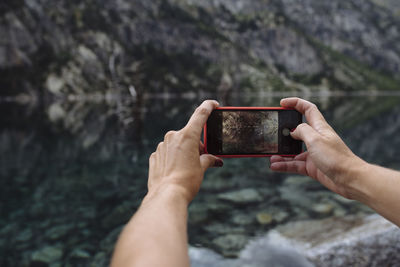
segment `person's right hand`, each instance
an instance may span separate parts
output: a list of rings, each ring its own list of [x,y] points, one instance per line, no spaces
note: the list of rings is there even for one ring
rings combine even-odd
[[[287,98],[281,100],[281,106],[287,108],[293,108],[305,115],[307,122],[299,125],[290,135],[295,139],[302,140],[307,147],[307,151],[300,154],[293,158],[286,158],[279,156],[273,156],[270,160],[271,163],[270,168],[275,171],[288,172],[296,173],[309,176],[318,181],[332,191],[337,193],[347,198],[352,198],[353,177],[352,172],[364,167],[365,162],[355,155],[351,151],[326,121],[316,106],[316,105],[300,98]]]

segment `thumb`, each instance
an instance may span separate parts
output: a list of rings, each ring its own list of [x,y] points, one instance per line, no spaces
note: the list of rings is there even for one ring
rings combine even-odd
[[[223,166],[223,162],[222,159],[219,158],[210,154],[204,154],[200,156],[200,163],[202,168],[204,172],[209,168],[214,166],[217,167],[221,167]]]
[[[315,131],[311,126],[306,123],[301,123],[303,124],[299,124],[293,132],[291,132],[291,136],[295,139],[304,141],[307,147],[313,143],[313,141],[317,140],[319,136],[318,132]]]

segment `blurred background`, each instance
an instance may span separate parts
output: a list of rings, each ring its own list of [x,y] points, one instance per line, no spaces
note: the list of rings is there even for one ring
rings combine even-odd
[[[299,96],[316,103],[331,124],[356,154],[371,162],[400,169],[400,2],[395,0],[278,0],[201,0],[111,0],[2,0],[0,6],[0,266],[107,266],[116,239],[123,226],[135,211],[146,192],[148,158],[168,130],[179,129],[184,126],[195,107],[208,98],[216,99],[223,105],[254,106],[278,106],[281,98],[287,96]],[[236,258],[250,240],[282,225],[299,221],[366,216],[373,212],[363,205],[334,195],[309,178],[292,175],[271,173],[268,159],[228,159],[223,168],[208,170],[201,191],[189,208],[189,241],[191,249],[204,248],[221,257]]]

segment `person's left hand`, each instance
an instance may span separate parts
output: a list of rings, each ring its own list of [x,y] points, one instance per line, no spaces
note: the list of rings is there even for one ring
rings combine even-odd
[[[223,166],[223,161],[219,158],[209,154],[204,154],[204,146],[200,140],[203,127],[212,111],[218,106],[218,102],[211,100],[206,100],[197,108],[187,124],[184,128],[178,131],[170,131],[166,134],[163,142],[159,143],[156,152],[152,153],[149,159],[148,195],[145,197],[150,198],[165,191],[172,190],[174,194],[178,194],[184,198],[189,204],[198,192],[203,179],[204,173],[210,166]]]

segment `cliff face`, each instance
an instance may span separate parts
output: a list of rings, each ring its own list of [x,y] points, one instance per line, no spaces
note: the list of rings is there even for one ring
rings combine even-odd
[[[254,1],[212,0],[201,1],[181,0],[132,1],[122,0],[110,2],[97,0],[75,1],[61,1],[35,0],[0,4],[0,28],[1,36],[0,45],[1,95],[14,95],[25,92],[42,95],[52,95],[79,94],[91,92],[109,92],[127,93],[129,86],[134,85],[139,92],[167,92],[205,91],[214,92],[227,76],[228,86],[219,86],[220,90],[239,91],[314,90],[318,90],[323,81],[328,81],[330,90],[364,90],[368,89],[389,90],[395,88],[399,83],[389,77],[399,78],[400,54],[400,41],[398,8],[393,10],[391,1],[319,1],[315,0],[273,1],[258,0]],[[371,80],[371,73],[379,78]],[[309,88],[301,87],[305,83]],[[377,73],[382,71],[386,76]]]

